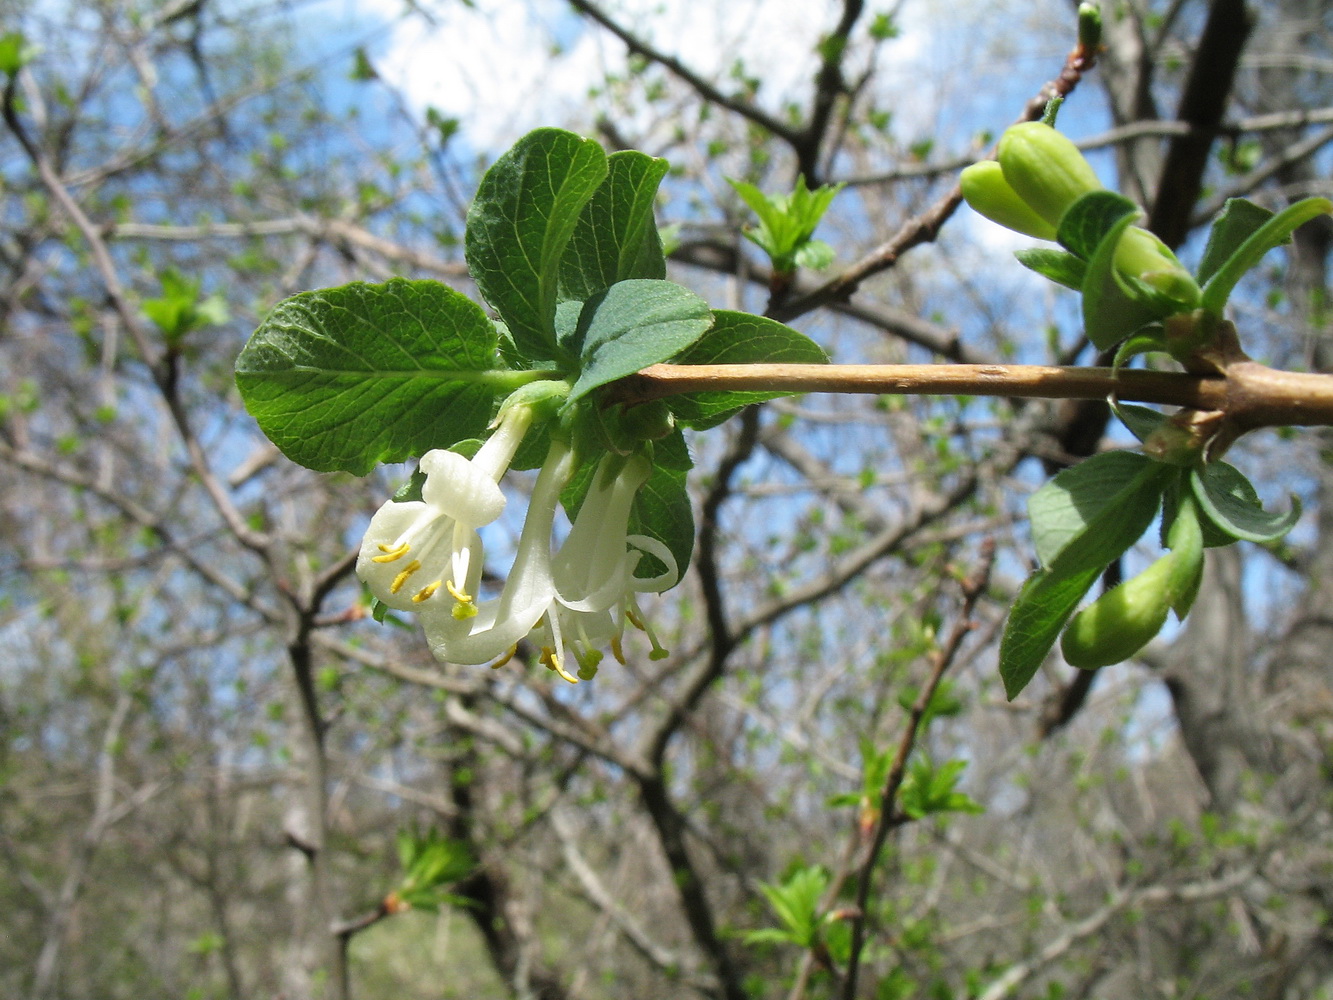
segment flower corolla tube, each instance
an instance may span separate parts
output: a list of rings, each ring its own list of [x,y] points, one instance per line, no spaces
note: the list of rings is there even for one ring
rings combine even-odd
[[[507,660],[518,643],[555,609],[555,590],[551,565],[551,535],[560,493],[573,472],[573,452],[564,444],[554,440],[536,480],[512,567],[500,595],[472,606],[475,613],[464,616],[441,609],[425,609],[421,617],[433,655],[441,661],[476,664]],[[561,671],[568,681],[576,679]]]

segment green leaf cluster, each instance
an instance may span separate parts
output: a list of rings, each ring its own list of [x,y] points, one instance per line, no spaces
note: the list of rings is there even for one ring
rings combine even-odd
[[[983,813],[984,808],[969,796],[955,789],[966,766],[966,761],[953,760],[936,767],[929,757],[923,754],[915,758],[909,766],[900,791],[901,808],[904,813],[914,819],[921,819],[929,815],[952,812]]]
[[[225,300],[220,291],[205,297],[201,297],[201,281],[186,277],[174,268],[167,268],[160,275],[162,296],[145,300],[141,306],[146,317],[158,327],[169,345],[177,346],[188,333],[198,329],[225,324],[230,319]]]
[[[10,77],[14,76],[26,65],[33,61],[40,54],[40,47],[28,42],[22,32],[7,32],[0,36],[0,72]]]
[[[819,865],[796,869],[786,881],[780,884],[762,884],[760,888],[779,922],[779,926],[746,932],[743,939],[746,943],[771,943],[792,944],[805,949],[814,948],[819,941],[822,920],[820,907],[821,901],[830,884],[829,874]]]
[[[415,828],[404,828],[397,833],[396,844],[403,875],[393,894],[399,902],[412,908],[434,912],[442,905],[471,905],[468,900],[448,891],[448,887],[468,877],[476,869],[476,861],[466,843],[446,837],[437,830],[430,829],[423,832]]]
[[[774,270],[781,274],[792,274],[799,266],[820,270],[832,263],[834,250],[825,242],[811,237],[832,201],[843,185],[824,185],[810,192],[802,174],[790,194],[767,195],[748,182],[728,179],[734,190],[758,216],[759,224],[756,229],[746,230],[745,236],[769,254]]]

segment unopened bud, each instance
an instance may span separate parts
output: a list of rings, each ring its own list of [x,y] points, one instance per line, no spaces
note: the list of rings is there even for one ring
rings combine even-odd
[[[1058,227],[1061,217],[1083,195],[1103,188],[1090,165],[1072,141],[1051,127],[1040,122],[1025,122],[1010,127],[1003,133],[998,146],[998,160],[1006,181],[1025,203],[1052,227]]]
[[[1165,623],[1168,612],[1174,608],[1180,618],[1186,614],[1199,586],[1204,561],[1202,529],[1193,501],[1186,495],[1181,501],[1168,532],[1167,543],[1171,550],[1138,575],[1110,590],[1076,615],[1064,633],[1061,644],[1063,654],[1070,665],[1084,669],[1094,669],[1122,662],[1134,655],[1156,636]]]
[[[1130,227],[1123,235],[1116,249],[1115,266],[1120,273],[1137,279],[1181,304],[1183,312],[1190,310],[1199,302],[1201,293],[1195,280],[1181,264],[1170,249],[1155,235],[1139,227]]]
[[[1095,3],[1084,2],[1079,5],[1078,12],[1078,38],[1080,48],[1090,53],[1094,53],[1099,49],[1101,44],[1103,27],[1099,9]]]
[[[961,191],[968,204],[981,215],[1009,229],[1040,239],[1053,241],[1057,238],[1055,228],[1029,207],[1007,181],[999,163],[991,160],[974,163],[963,170],[960,176]]]
[[[1174,553],[1163,556],[1138,575],[1114,587],[1076,615],[1062,636],[1061,647],[1065,660],[1072,666],[1083,669],[1094,669],[1122,662],[1135,654],[1156,636],[1164,624],[1171,605],[1169,585],[1172,576]]]

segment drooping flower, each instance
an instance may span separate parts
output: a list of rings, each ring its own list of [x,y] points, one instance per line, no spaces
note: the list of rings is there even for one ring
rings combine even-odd
[[[667,655],[636,605],[636,593],[665,591],[676,584],[679,573],[673,554],[660,540],[644,535],[627,533],[634,498],[652,474],[652,464],[640,454],[624,458],[609,454],[601,461],[569,534],[552,564],[558,609],[556,617],[547,621],[551,651],[567,646],[578,663],[580,676],[591,677],[602,657],[600,647],[609,645],[617,659],[624,663],[621,642],[626,621],[644,630],[653,645],[652,659]],[[634,572],[645,553],[655,557],[666,569],[655,577],[637,577]]]
[[[498,485],[533,419],[531,407],[516,405],[502,411],[497,428],[472,459],[443,449],[426,452],[419,464],[425,476],[421,501],[385,502],[372,518],[358,556],[356,572],[379,601],[396,610],[423,611],[445,607],[453,615],[468,617],[475,613],[475,600],[482,570],[482,545],[477,529],[499,517],[507,503]]]
[[[552,564],[560,603],[575,611],[599,611],[615,605],[627,590],[656,592],[670,588],[677,581],[675,559],[663,543],[647,536],[627,534],[633,499],[652,474],[652,465],[643,455],[619,456],[608,454],[600,463],[569,534]],[[636,579],[632,574],[642,552],[649,552],[669,567],[665,573],[650,579]]]
[[[530,636],[540,651],[540,661],[569,682],[593,676],[607,646],[624,663],[621,642],[626,623],[644,630],[652,643],[654,660],[666,655],[635,602],[636,593],[665,591],[679,579],[677,564],[669,549],[657,539],[627,532],[634,498],[652,474],[652,464],[642,456],[607,455],[600,463],[573,526],[557,555],[551,555],[554,521],[562,494],[578,464],[570,444],[555,434],[534,486],[512,566],[498,596],[478,600],[483,564],[482,544],[478,529],[500,517],[506,502],[499,485],[533,419],[530,404],[503,406],[496,431],[471,460],[449,451],[432,451],[423,456],[419,467],[425,475],[421,501],[385,503],[372,519],[359,553],[357,572],[379,601],[393,609],[419,612],[432,655],[444,662],[500,665],[513,655],[519,643]],[[666,568],[654,577],[638,577],[634,572],[646,553]],[[565,667],[571,654],[577,664],[578,678]]]
[[[475,613],[464,617],[437,607],[424,610],[422,620],[433,655],[441,661],[480,664],[507,657],[544,617],[555,615],[557,607],[551,563],[551,535],[560,493],[571,477],[574,465],[573,454],[567,445],[554,439],[534,486],[512,567],[499,596],[472,605]],[[560,668],[557,660],[556,668],[568,681],[576,680]]]

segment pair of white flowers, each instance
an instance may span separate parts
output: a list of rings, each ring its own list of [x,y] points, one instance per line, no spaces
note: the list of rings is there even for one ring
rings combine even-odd
[[[503,408],[493,434],[471,459],[447,450],[429,451],[419,462],[425,476],[421,501],[385,502],[372,518],[360,549],[356,572],[377,599],[390,608],[419,613],[433,654],[441,661],[499,666],[513,655],[518,643],[532,633],[544,664],[572,683],[578,680],[566,667],[566,649],[573,655],[580,679],[593,677],[607,645],[623,664],[621,641],[626,621],[649,634],[655,659],[666,655],[640,613],[634,595],[666,590],[675,584],[679,571],[669,549],[657,539],[627,532],[633,498],[653,471],[645,457],[607,455],[600,463],[570,531],[557,552],[552,554],[552,535],[560,495],[576,470],[576,456],[569,446],[554,439],[536,480],[511,571],[498,597],[479,600],[484,551],[478,529],[498,519],[507,503],[499,484],[533,421],[533,408],[520,403]],[[649,579],[634,575],[643,553],[654,555],[667,571]]]

